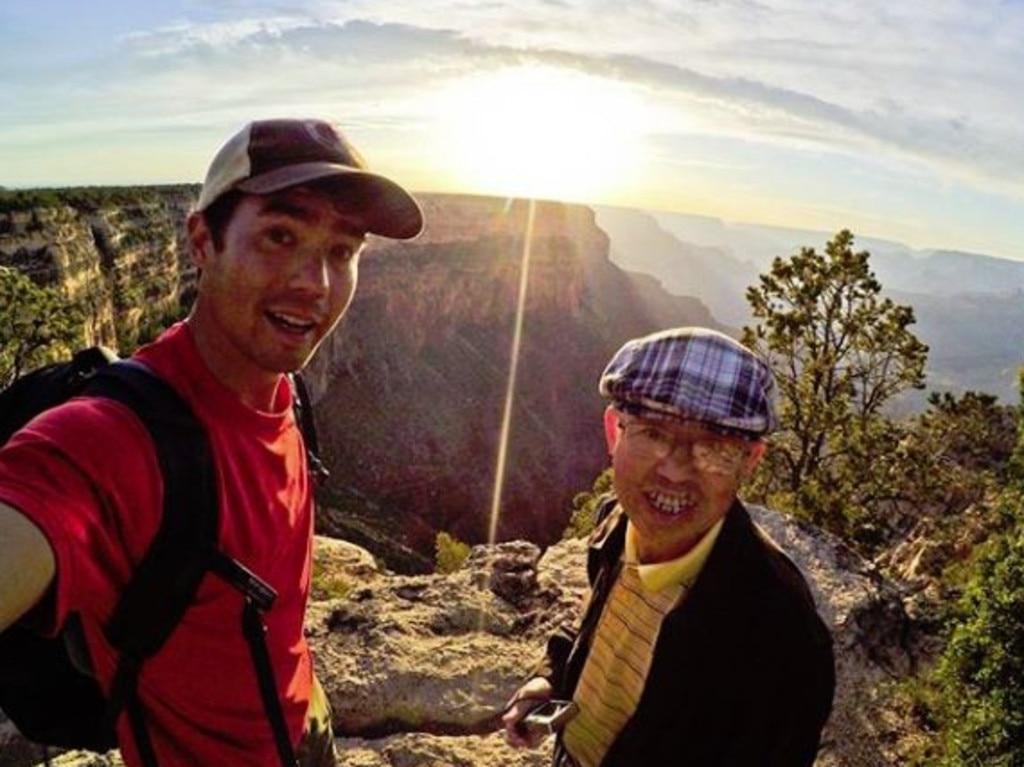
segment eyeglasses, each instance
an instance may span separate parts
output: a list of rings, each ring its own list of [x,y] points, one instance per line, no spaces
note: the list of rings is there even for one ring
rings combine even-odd
[[[688,446],[693,465],[701,472],[718,475],[734,474],[743,464],[749,454],[750,439],[731,435],[708,434],[695,437],[680,435],[667,428],[645,421],[620,419],[618,424],[629,448],[636,456],[660,462],[672,455],[677,448]]]

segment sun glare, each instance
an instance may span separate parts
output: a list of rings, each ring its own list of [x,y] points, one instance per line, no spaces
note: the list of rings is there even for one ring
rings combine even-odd
[[[452,84],[436,97],[440,112],[438,132],[445,156],[452,157],[452,181],[469,189],[508,196],[568,200],[591,201],[628,184],[643,164],[645,114],[640,97],[624,84],[567,70],[524,66],[475,75]]]

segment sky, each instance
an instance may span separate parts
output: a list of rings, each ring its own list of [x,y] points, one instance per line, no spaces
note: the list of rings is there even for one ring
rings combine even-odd
[[[514,0],[267,0],[6,0],[0,7],[0,185],[7,188],[200,182],[216,148],[247,121],[263,117],[318,116],[337,122],[374,168],[418,192],[457,192],[552,199],[705,215],[717,218],[895,240],[914,248],[958,250],[1024,260],[1024,0]]]

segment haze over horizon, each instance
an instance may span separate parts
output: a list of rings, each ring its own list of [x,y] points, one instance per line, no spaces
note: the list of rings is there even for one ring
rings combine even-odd
[[[601,0],[523,0],[515,4],[469,0],[425,4],[406,0],[302,0],[286,4],[256,0],[141,2],[98,0],[85,7],[67,0],[11,0],[0,7],[0,185],[8,188],[200,182],[212,152],[250,118],[319,115],[337,121],[375,167],[417,191],[526,196],[704,215],[734,221],[828,232],[849,227],[858,238],[887,238],[918,249],[950,249],[1024,260],[1024,0],[813,3],[800,0],[605,3]]]

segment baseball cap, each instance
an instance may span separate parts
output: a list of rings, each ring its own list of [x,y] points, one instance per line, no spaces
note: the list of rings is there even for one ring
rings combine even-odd
[[[690,420],[750,436],[762,436],[779,428],[775,404],[775,382],[770,368],[761,358],[733,339],[719,332],[705,328],[683,327],[663,331],[627,342],[615,354],[600,377],[599,388],[600,394],[628,412],[645,412],[685,420]]]
[[[352,144],[331,123],[317,119],[270,119],[250,122],[224,144],[215,156],[208,170],[196,209],[202,211],[227,192],[234,189],[253,194],[268,194],[320,179],[336,178],[347,205],[366,222],[367,232],[395,239],[408,239],[416,236],[423,228],[423,213],[410,193],[388,178],[369,171],[365,161]]]

